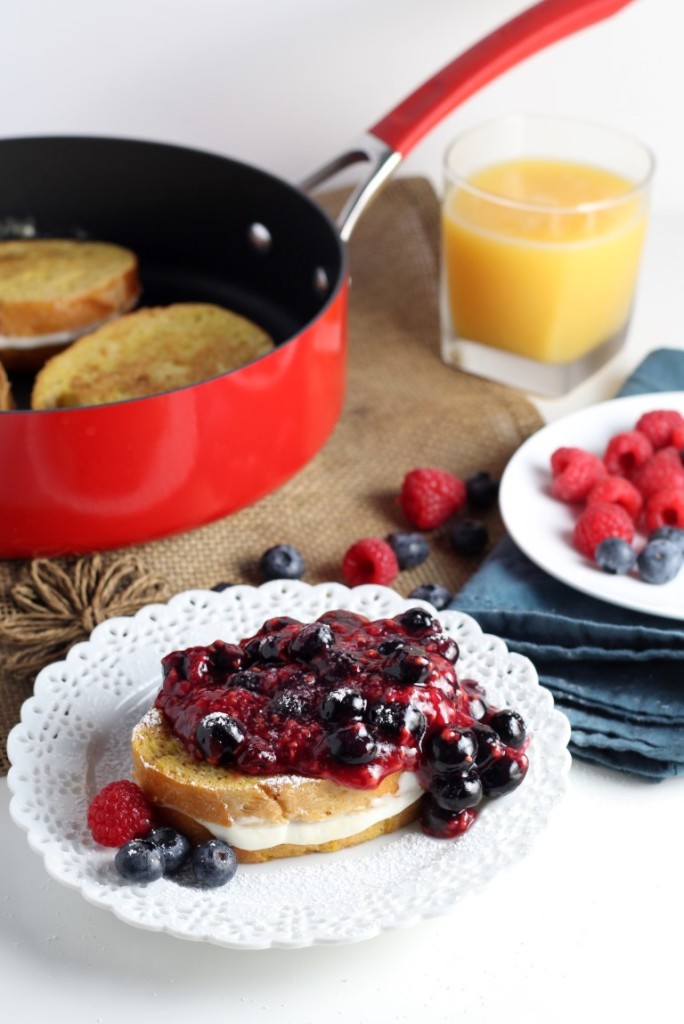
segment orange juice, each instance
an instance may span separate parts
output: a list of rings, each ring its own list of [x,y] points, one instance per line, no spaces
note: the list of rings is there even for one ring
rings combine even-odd
[[[625,327],[629,317],[646,226],[645,202],[630,180],[601,168],[563,160],[524,158],[493,164],[470,177],[464,187],[455,185],[445,199],[443,218],[443,247],[446,296],[455,335],[546,363],[566,363],[577,359],[618,335]]]

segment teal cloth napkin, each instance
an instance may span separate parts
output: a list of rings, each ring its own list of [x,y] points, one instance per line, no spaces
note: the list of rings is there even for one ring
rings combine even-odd
[[[684,621],[649,616],[588,597],[554,579],[532,563],[509,538],[504,538],[449,606],[470,613],[486,631],[503,637],[510,649],[531,658],[540,677],[570,721],[572,730],[570,750],[578,758],[656,781],[684,773]],[[684,390],[684,351],[661,349],[648,355],[622,388],[619,395]]]

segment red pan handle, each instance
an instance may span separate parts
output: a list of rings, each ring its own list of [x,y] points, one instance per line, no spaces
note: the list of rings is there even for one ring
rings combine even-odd
[[[493,79],[524,59],[556,41],[615,13],[632,0],[542,0],[480,41],[449,64],[406,98],[394,109],[370,129],[370,133],[403,156],[407,155],[430,130],[447,116],[450,112]]]

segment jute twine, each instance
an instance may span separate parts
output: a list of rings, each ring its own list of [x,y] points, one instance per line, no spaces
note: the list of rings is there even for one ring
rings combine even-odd
[[[388,186],[358,225],[350,246],[351,273],[348,392],[343,416],[326,447],[291,481],[251,507],[212,524],[169,539],[82,559],[42,559],[32,563],[0,562],[0,698],[1,768],[6,771],[5,740],[40,667],[62,657],[71,644],[86,637],[94,624],[111,615],[132,615],[138,607],[192,587],[208,588],[220,581],[259,584],[258,558],[266,548],[281,541],[295,544],[306,558],[306,582],[339,581],[342,556],[353,540],[408,528],[396,500],[404,473],[416,466],[438,466],[465,477],[482,469],[498,476],[513,452],[542,423],[534,407],[517,392],[446,368],[439,356],[438,278],[439,258],[439,205],[430,184],[420,179],[399,179]],[[454,593],[476,569],[480,560],[455,555],[444,527],[429,534],[431,555],[421,566],[400,573],[394,586],[403,595],[423,581],[439,582]],[[493,545],[502,534],[502,525],[496,508],[485,516]],[[342,196],[335,194],[324,199],[331,209],[338,208]]]

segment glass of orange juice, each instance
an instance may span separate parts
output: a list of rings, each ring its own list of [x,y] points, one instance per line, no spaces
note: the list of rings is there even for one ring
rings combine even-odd
[[[514,115],[468,130],[449,146],[445,160],[445,190],[442,208],[442,355],[445,361],[467,371],[542,395],[564,395],[614,356],[625,339],[633,303],[647,221],[649,191],[655,165],[650,151],[636,140],[603,126],[554,116]]]

